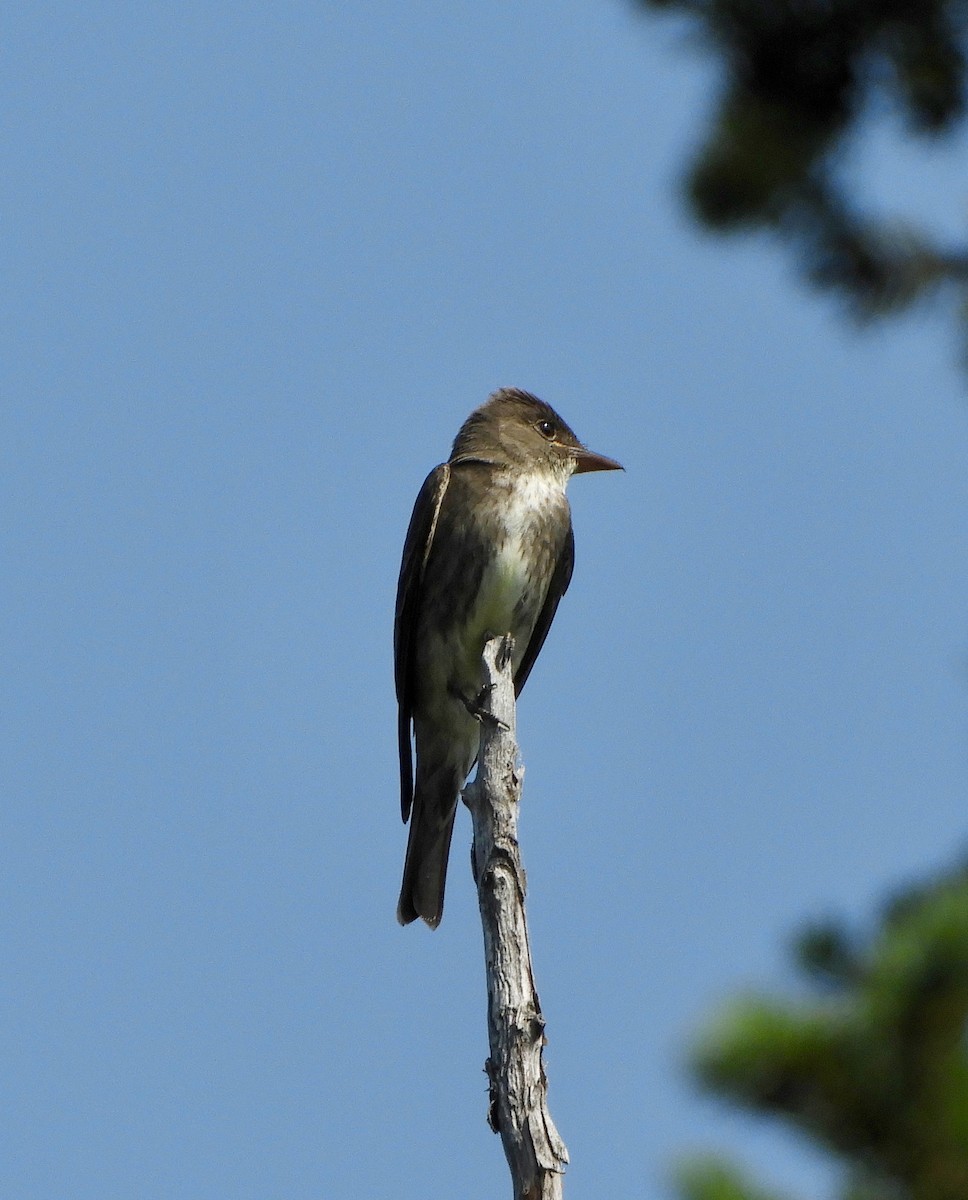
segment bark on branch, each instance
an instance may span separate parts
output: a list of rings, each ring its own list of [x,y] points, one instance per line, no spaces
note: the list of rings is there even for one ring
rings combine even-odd
[[[523,770],[517,767],[518,749],[515,738],[515,702],[511,663],[511,637],[497,637],[488,642],[483,655],[485,685],[479,763],[475,779],[464,789],[464,798],[473,816],[472,864],[483,925],[488,1001],[489,1058],[486,1067],[490,1085],[489,1124],[501,1137],[512,1177],[515,1200],[561,1200],[567,1152],[547,1108],[547,1081],[543,1066],[544,1022],[535,986],[524,906],[525,880],[517,838],[517,820]]]

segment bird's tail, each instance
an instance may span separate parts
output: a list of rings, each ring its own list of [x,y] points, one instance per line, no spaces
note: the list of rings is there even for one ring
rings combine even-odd
[[[421,787],[418,780],[413,806],[401,891],[397,911],[397,918],[401,925],[406,925],[420,917],[432,928],[437,928],[442,916],[447,866],[456,813],[458,784],[447,781],[446,795],[440,794],[444,789],[429,790]]]

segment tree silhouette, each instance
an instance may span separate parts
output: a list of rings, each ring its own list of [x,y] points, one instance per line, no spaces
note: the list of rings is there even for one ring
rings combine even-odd
[[[811,927],[797,940],[796,955],[810,987],[809,997],[800,1004],[753,996],[735,1003],[707,1033],[695,1051],[694,1070],[705,1088],[744,1108],[780,1117],[843,1164],[842,1200],[965,1200],[968,1195],[968,863],[947,875],[898,895],[886,905],[879,928],[864,940],[833,924]],[[684,1166],[679,1185],[684,1200],[772,1200],[771,1194],[748,1182],[733,1166],[715,1159],[698,1159]]]
[[[887,102],[914,135],[935,138],[954,129],[965,117],[968,7],[964,0],[637,0],[641,7],[682,14],[723,68],[721,93],[704,142],[687,172],[686,189],[693,213],[704,226],[722,232],[759,228],[772,230],[794,252],[805,278],[840,297],[853,315],[865,319],[903,310],[918,300],[949,291],[968,317],[968,247],[941,245],[925,231],[872,216],[853,193],[844,166],[846,141],[874,104]]]

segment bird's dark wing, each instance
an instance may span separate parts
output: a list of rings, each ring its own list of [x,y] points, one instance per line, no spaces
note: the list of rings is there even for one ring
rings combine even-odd
[[[413,643],[419,618],[421,591],[425,565],[431,548],[442,501],[450,478],[449,464],[442,464],[434,469],[426,479],[417,497],[405,541],[397,590],[394,631],[394,657],[396,694],[398,703],[398,737],[401,791],[401,808],[404,822],[408,819],[413,798],[413,772],[410,734],[413,700]]]
[[[567,590],[571,580],[574,564],[574,539],[572,527],[569,522],[568,533],[555,567],[542,608],[539,613],[530,639],[515,676],[515,695],[520,694],[548,633],[560,600]]]

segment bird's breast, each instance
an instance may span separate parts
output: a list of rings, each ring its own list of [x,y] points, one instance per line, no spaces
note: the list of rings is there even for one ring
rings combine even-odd
[[[471,621],[471,638],[474,642],[483,635],[492,635],[500,631],[518,633],[515,629],[515,613],[533,585],[533,565],[521,538],[509,536],[497,545],[484,570]]]
[[[561,483],[555,479],[538,476],[515,480],[509,486],[500,508],[500,518],[491,524],[491,545],[469,624],[466,646],[475,671],[479,669],[480,648],[489,637],[510,632],[515,640],[515,667],[525,650],[544,600],[568,525],[568,509]]]
[[[433,553],[427,568],[416,650],[416,707],[422,710],[445,701],[455,690],[466,697],[475,695],[480,686],[482,649],[487,639],[510,632],[515,642],[513,660],[515,671],[526,651],[571,523],[563,479],[547,475],[529,476],[509,472],[490,476],[486,492],[462,493],[460,477],[451,484],[454,490],[442,512]]]

